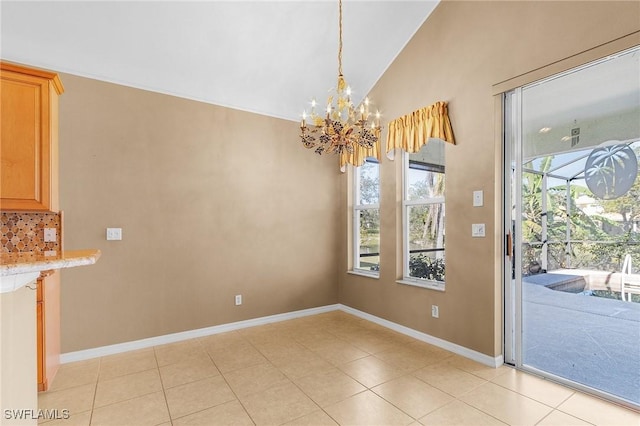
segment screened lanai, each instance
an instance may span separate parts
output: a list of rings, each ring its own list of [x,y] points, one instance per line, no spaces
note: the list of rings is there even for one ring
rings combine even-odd
[[[640,265],[640,226],[638,220],[640,209],[640,186],[638,182],[638,155],[640,151],[640,140],[610,141],[596,147],[537,157],[524,162],[522,171],[523,259],[523,275],[527,276],[539,273],[568,269],[596,269],[608,273],[621,272],[625,259],[629,255],[633,264]]]

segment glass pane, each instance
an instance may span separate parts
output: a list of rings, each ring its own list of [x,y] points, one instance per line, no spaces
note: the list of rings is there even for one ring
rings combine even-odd
[[[379,204],[379,163],[371,161],[367,161],[357,169],[359,174],[359,200],[357,200],[357,204],[367,205],[370,204]]]
[[[425,199],[430,199],[436,197],[444,197],[445,185],[444,173],[445,171],[445,142],[439,139],[433,138],[416,153],[409,154],[409,168],[406,176],[407,188],[406,199],[410,200]]]
[[[427,280],[445,282],[445,266],[444,249],[443,251],[423,253],[418,253],[410,254],[409,265],[410,277],[423,279]]]
[[[409,246],[409,276],[418,278],[433,279],[444,282],[444,257],[445,229],[444,225],[445,215],[445,203],[436,203],[426,205],[408,206],[407,211],[409,226],[409,234],[408,238]]]
[[[445,185],[445,177],[444,173],[431,171],[417,168],[410,163],[407,179],[408,189],[407,199],[410,200],[425,199],[429,199],[437,197],[444,197]]]
[[[640,298],[629,297],[623,301],[622,293],[640,278],[636,265],[640,264],[640,176],[637,168],[640,151],[640,50],[629,52],[522,88],[521,160],[522,181],[516,183],[521,192],[518,200],[522,213],[518,227],[522,243],[522,268],[516,272],[522,291],[521,365],[607,393],[639,405],[640,359],[637,354],[640,337]],[[625,258],[630,259],[634,269],[624,270]]]
[[[410,154],[410,160],[421,163],[425,163],[445,167],[445,146],[446,142],[437,138],[430,138],[426,145],[421,147],[420,151]]]
[[[374,271],[379,271],[380,253],[380,218],[378,209],[366,209],[358,211],[358,221],[359,233],[358,254],[355,260],[355,268],[360,269],[364,269]]]

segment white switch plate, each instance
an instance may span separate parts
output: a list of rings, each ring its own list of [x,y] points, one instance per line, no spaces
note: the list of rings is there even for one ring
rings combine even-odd
[[[473,192],[473,206],[475,207],[479,207],[483,206],[483,192],[482,190],[478,190]]]
[[[439,318],[439,309],[437,305],[432,305],[431,307],[432,313],[432,317],[435,318]]]
[[[44,242],[56,242],[57,237],[56,239],[57,232],[56,228],[44,228]]]
[[[122,240],[122,228],[107,228],[106,231],[106,239],[109,240]]]
[[[235,305],[237,306],[242,305],[242,295],[236,295],[235,298]]]
[[[485,224],[472,224],[472,237],[485,237]]]

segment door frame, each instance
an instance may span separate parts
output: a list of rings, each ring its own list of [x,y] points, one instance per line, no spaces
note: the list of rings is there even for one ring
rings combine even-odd
[[[522,202],[513,202],[521,199],[522,161],[522,90],[532,84],[536,84],[549,78],[555,78],[607,60],[612,56],[618,56],[637,46],[615,51],[596,59],[591,59],[559,72],[550,71],[546,76],[524,83],[517,87],[512,87],[495,94],[500,96],[502,125],[501,129],[502,169],[501,183],[502,187],[502,251],[503,329],[503,352],[504,362],[518,369],[574,389],[638,410],[639,406],[627,400],[600,390],[536,368],[532,366],[523,364],[522,339],[523,331],[522,274],[517,272],[522,270],[522,243],[521,232],[517,232],[522,214]],[[509,256],[510,252],[514,257],[513,263]],[[512,244],[511,251],[507,244]],[[513,108],[514,104],[520,107]]]

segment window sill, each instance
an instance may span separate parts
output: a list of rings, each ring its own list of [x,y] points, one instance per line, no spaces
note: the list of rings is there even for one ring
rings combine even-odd
[[[377,279],[379,279],[379,272],[368,271],[364,270],[348,270],[347,273],[349,274],[367,277]]]
[[[438,291],[445,292],[445,283],[437,281],[421,281],[406,279],[396,280],[396,283],[407,285]]]

